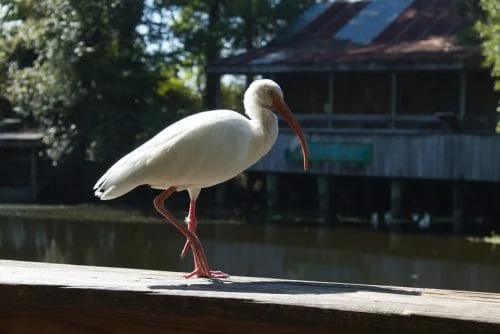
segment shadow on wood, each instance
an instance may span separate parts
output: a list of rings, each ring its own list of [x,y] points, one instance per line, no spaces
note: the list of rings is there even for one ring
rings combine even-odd
[[[148,287],[152,290],[174,290],[197,291],[215,291],[226,293],[230,293],[241,292],[249,295],[256,294],[285,294],[289,295],[300,294],[321,294],[344,293],[349,293],[362,291],[409,295],[420,295],[420,291],[412,291],[404,288],[364,285],[337,283],[329,283],[302,281],[280,280],[267,281],[235,282],[220,280],[212,280],[211,285],[204,284],[188,283],[184,285],[152,285]]]

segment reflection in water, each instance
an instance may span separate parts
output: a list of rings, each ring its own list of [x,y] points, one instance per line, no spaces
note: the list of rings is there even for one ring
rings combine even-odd
[[[374,284],[500,292],[500,250],[492,245],[468,242],[462,237],[400,234],[341,229],[325,230],[310,228],[224,224],[209,224],[201,222],[198,230],[212,268],[238,275]],[[13,217],[0,221],[0,254],[2,258],[92,265],[133,267],[186,272],[191,270],[192,264],[191,259],[180,260],[179,255],[185,240],[170,224],[144,223],[112,223],[49,221],[31,221]]]

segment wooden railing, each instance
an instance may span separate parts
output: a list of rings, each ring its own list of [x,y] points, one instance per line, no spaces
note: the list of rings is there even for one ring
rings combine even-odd
[[[43,134],[35,131],[23,131],[23,125],[21,119],[9,118],[4,119],[0,119],[0,148],[7,147],[26,147],[30,148],[35,147],[41,147]]]
[[[20,119],[14,118],[6,118],[4,119],[0,119],[0,132],[11,132],[18,131],[23,128],[22,127],[22,122]]]
[[[428,289],[406,287],[299,281],[246,277],[232,277],[226,280],[184,279],[181,273],[144,270],[8,261],[0,261],[0,333],[249,333],[460,333],[500,333],[500,294]]]
[[[303,128],[327,129],[336,128],[334,129],[359,130],[393,130],[402,132],[397,130],[415,130],[438,131],[454,131],[494,132],[498,120],[500,120],[499,114],[496,113],[484,115],[466,115],[460,119],[455,112],[441,112],[437,113],[423,115],[405,114],[396,115],[384,114],[296,114],[297,118]],[[281,121],[280,125],[285,125]]]

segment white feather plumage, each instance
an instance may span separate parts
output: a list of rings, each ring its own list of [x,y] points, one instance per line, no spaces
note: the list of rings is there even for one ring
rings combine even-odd
[[[249,88],[245,96],[245,109],[250,118],[232,110],[217,110],[198,113],[185,118],[169,126],[149,140],[117,161],[94,185],[95,195],[103,200],[110,200],[123,195],[140,185],[147,184],[154,188],[165,189],[174,186],[179,190],[205,188],[231,179],[253,164],[269,151],[277,138],[278,128],[276,117],[268,106],[272,104],[265,100],[266,96],[262,92],[263,84],[253,89]],[[265,81],[264,86],[271,84]],[[276,89],[274,82],[271,88]]]

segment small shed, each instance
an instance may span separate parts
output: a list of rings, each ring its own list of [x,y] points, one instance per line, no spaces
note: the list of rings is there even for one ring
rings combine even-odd
[[[0,202],[33,202],[37,200],[38,186],[38,169],[37,164],[39,151],[42,146],[42,134],[35,131],[30,131],[22,128],[22,122],[18,119],[8,118],[0,120]]]

